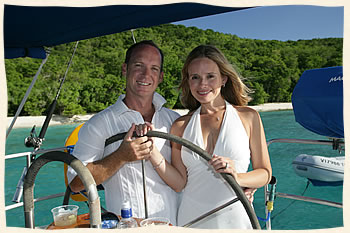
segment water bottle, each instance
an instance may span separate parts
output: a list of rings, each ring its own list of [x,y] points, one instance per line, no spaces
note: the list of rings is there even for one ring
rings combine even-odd
[[[133,228],[138,227],[138,225],[135,219],[132,218],[132,209],[129,202],[128,201],[124,201],[122,205],[121,212],[121,218],[117,226],[118,229]]]

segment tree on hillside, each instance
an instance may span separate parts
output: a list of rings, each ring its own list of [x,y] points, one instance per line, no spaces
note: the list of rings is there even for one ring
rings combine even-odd
[[[235,35],[221,33],[210,30],[202,30],[195,27],[186,27],[182,25],[167,24],[148,28],[135,29],[134,34],[137,41],[145,40],[153,40],[163,51],[165,55],[164,66],[164,81],[156,90],[168,100],[166,106],[180,108],[179,95],[178,87],[181,80],[181,69],[188,53],[195,47],[201,44],[211,44],[217,46],[242,76],[246,78],[244,82],[254,91],[251,95],[254,99],[248,104],[252,105],[270,102],[290,102],[291,94],[301,74],[306,70],[310,69],[342,65],[343,38],[336,38],[290,41],[243,39]],[[121,70],[127,48],[134,43],[130,31],[80,41],[76,53],[59,97],[55,114],[66,115],[93,113],[101,110],[113,104],[121,93],[124,93],[125,79],[122,75]],[[53,100],[59,88],[60,80],[63,76],[72,52],[75,42],[54,46],[51,50],[50,57],[45,65],[23,110],[21,115],[43,115]],[[8,94],[8,115],[13,117],[19,105],[41,62],[39,59],[25,58],[5,60]]]

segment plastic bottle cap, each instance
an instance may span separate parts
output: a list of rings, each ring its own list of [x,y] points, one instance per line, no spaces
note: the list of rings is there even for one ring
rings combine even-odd
[[[131,208],[130,202],[128,201],[124,201],[122,204],[122,209],[126,209],[127,207],[127,209]]]
[[[122,203],[121,214],[122,218],[128,218],[132,217],[132,208],[131,210],[130,202],[129,201],[125,201]]]

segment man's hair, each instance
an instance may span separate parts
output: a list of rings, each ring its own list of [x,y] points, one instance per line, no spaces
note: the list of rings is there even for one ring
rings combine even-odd
[[[159,52],[160,53],[161,61],[160,68],[162,72],[163,70],[163,66],[164,56],[162,50],[151,40],[143,40],[130,46],[126,53],[125,62],[128,65],[129,62],[132,54],[135,49],[139,47],[141,47],[147,45],[155,47]]]

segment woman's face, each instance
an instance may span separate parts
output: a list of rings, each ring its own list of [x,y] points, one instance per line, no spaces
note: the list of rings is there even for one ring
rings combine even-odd
[[[190,90],[194,98],[202,104],[209,103],[213,103],[218,97],[222,98],[220,93],[222,85],[227,82],[227,77],[221,75],[218,65],[210,59],[204,57],[202,58],[196,58],[189,64],[188,69],[189,81],[188,79]]]

